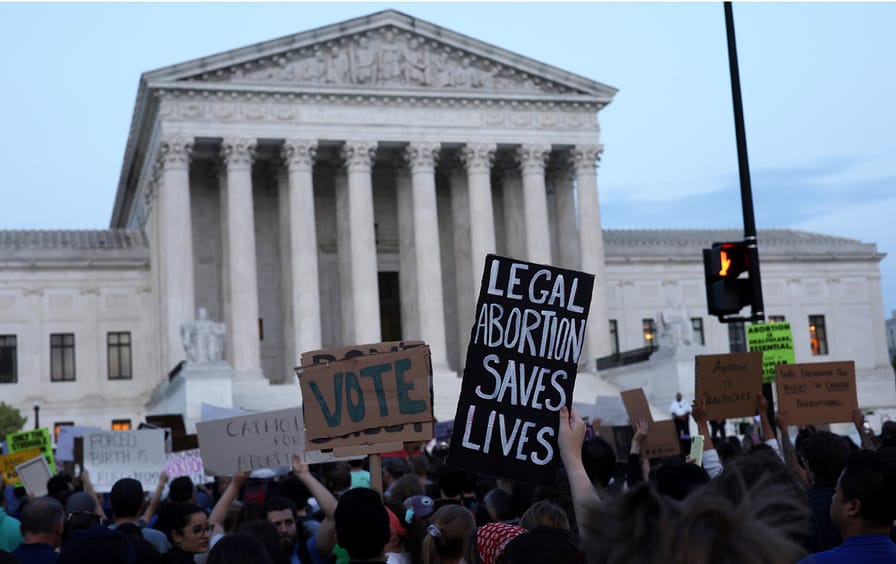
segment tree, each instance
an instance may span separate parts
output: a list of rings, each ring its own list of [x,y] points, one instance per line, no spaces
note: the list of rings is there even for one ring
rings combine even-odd
[[[0,402],[0,439],[4,438],[7,434],[20,431],[26,422],[28,418],[21,415],[18,409],[9,405],[4,402]]]

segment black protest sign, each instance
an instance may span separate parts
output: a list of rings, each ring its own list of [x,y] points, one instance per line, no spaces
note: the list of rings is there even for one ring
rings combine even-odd
[[[594,275],[492,255],[487,255],[463,376],[463,380],[448,457],[449,465],[534,483],[553,484],[559,464],[559,452],[557,447],[558,413],[562,406],[571,406],[578,360],[584,348],[585,330],[594,282]]]

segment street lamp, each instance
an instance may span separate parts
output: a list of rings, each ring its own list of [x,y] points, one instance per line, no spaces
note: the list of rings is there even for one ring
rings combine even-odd
[[[39,412],[40,408],[39,404],[36,400],[34,406],[35,424],[34,428],[36,431],[39,427]]]

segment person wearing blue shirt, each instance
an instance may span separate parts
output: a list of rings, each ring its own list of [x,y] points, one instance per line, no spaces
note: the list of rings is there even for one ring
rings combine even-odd
[[[896,454],[863,450],[848,455],[844,469],[839,479],[831,502],[830,517],[844,540],[841,545],[832,549],[807,556],[798,564],[833,564],[838,563],[891,564],[896,562],[896,545],[889,537],[890,527],[896,517]]]

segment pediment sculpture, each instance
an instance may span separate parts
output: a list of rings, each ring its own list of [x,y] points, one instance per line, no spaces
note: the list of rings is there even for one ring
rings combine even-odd
[[[537,93],[579,93],[572,88],[469,52],[394,27],[386,27],[300,48],[190,77],[186,80],[211,82],[296,84],[326,86],[363,86],[389,88],[422,88],[476,90]]]

